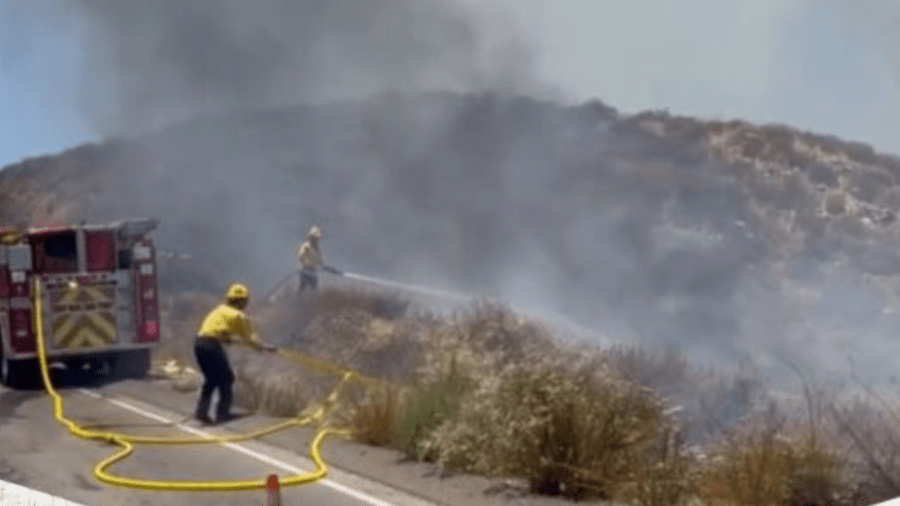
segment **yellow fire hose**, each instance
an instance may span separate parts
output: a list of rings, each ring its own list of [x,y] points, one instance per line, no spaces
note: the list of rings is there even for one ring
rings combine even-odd
[[[151,480],[118,476],[106,472],[109,467],[130,455],[136,445],[177,445],[234,443],[253,439],[292,427],[320,423],[310,445],[309,454],[316,468],[312,471],[279,478],[280,486],[291,486],[311,483],[325,477],[328,471],[320,452],[323,441],[329,435],[348,435],[350,430],[331,427],[323,424],[327,414],[337,401],[343,386],[350,381],[369,383],[385,383],[374,378],[367,377],[325,361],[285,350],[279,350],[278,355],[306,367],[341,375],[341,381],[330,394],[324,406],[318,408],[312,415],[290,419],[274,425],[244,434],[228,436],[177,438],[150,437],[87,429],[65,416],[63,400],[51,382],[47,364],[42,322],[41,285],[39,280],[35,277],[34,288],[36,345],[42,379],[47,393],[52,398],[54,418],[76,437],[110,442],[122,447],[121,451],[98,463],[94,469],[94,476],[100,481],[112,485],[151,490],[184,491],[236,491],[266,488],[266,479],[226,481],[201,481]]]

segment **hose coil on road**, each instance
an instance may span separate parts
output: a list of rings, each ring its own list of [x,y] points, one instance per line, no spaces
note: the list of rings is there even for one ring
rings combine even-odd
[[[129,456],[137,445],[186,445],[235,443],[257,438],[289,428],[319,424],[309,447],[309,455],[315,465],[315,470],[279,478],[280,486],[291,486],[312,483],[327,476],[327,467],[321,456],[321,445],[327,436],[348,436],[352,429],[331,427],[325,424],[325,419],[338,400],[343,387],[349,382],[374,383],[384,384],[384,382],[322,360],[286,350],[279,350],[279,356],[302,366],[338,375],[342,379],[327,398],[326,402],[310,415],[293,418],[271,426],[243,434],[227,436],[180,438],[151,437],[87,429],[65,416],[63,397],[55,389],[49,376],[41,315],[42,311],[41,282],[35,276],[33,289],[35,322],[36,346],[41,375],[46,392],[52,398],[54,419],[67,428],[74,437],[110,442],[121,447],[120,451],[98,463],[94,469],[94,476],[100,481],[111,485],[150,490],[183,491],[239,491],[266,488],[267,482],[265,478],[249,480],[217,481],[157,480],[124,477],[109,473],[108,468]]]

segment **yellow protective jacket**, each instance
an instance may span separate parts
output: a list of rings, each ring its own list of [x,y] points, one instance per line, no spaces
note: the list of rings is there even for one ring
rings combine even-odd
[[[224,342],[231,342],[231,337],[237,335],[250,346],[259,347],[261,343],[253,331],[248,316],[242,311],[227,304],[222,303],[211,311],[204,319],[198,332],[199,336],[222,340]]]
[[[301,266],[305,270],[315,270],[324,265],[324,260],[319,248],[308,241],[306,241],[298,248],[297,255],[297,259]]]

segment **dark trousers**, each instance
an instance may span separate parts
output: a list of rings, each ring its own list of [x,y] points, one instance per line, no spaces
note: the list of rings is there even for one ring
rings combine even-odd
[[[232,400],[232,387],[235,377],[222,344],[219,340],[199,337],[195,341],[194,351],[196,359],[204,377],[204,383],[202,387],[196,413],[198,417],[208,416],[212,396],[214,391],[218,389],[219,393],[219,400],[216,411],[218,417],[229,416]]]
[[[318,280],[317,275],[314,271],[308,270],[300,270],[300,282],[299,291],[301,292],[307,288],[314,290],[316,290],[318,284]]]

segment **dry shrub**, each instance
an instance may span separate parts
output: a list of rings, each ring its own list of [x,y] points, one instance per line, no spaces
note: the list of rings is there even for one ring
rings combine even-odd
[[[686,450],[679,430],[675,424],[667,423],[663,428],[659,436],[649,447],[645,453],[643,465],[636,466],[633,482],[624,485],[619,495],[627,502],[643,506],[678,506],[689,504],[693,498],[696,471],[695,460]]]
[[[424,318],[405,316],[411,305],[396,295],[345,287],[330,288],[302,297],[281,300],[264,308],[259,317],[261,331],[274,342],[293,348],[303,353],[340,364],[367,374],[393,380],[404,380],[416,369],[420,349],[418,342],[422,327],[427,322]]]
[[[357,441],[367,444],[379,446],[388,446],[395,442],[398,431],[400,392],[400,388],[387,384],[366,388],[364,396],[361,400],[351,400],[351,406],[344,425],[354,428],[354,437]]]
[[[434,432],[445,423],[456,419],[459,415],[462,403],[467,393],[473,389],[474,381],[469,373],[452,364],[442,375],[429,378],[414,384],[404,392],[398,407],[397,423],[392,441],[392,445],[412,458],[423,460],[435,460],[439,455],[427,443]]]
[[[685,356],[670,347],[653,350],[639,346],[614,345],[602,352],[605,356],[610,368],[627,380],[652,389],[664,389],[683,386],[691,375],[693,369]]]
[[[797,506],[833,506],[844,504],[845,490],[842,460],[812,437],[791,437],[785,429],[787,418],[773,409],[766,413],[758,420],[752,421],[716,443],[699,471],[697,495],[706,504],[713,506],[720,505],[765,506],[774,505]]]
[[[462,399],[457,416],[449,419],[435,430],[421,445],[445,467],[495,476],[528,477],[533,492],[580,497],[590,490],[601,496],[613,496],[618,485],[632,477],[641,460],[643,449],[656,437],[663,420],[662,404],[649,391],[615,378],[606,371],[596,369],[595,363],[576,365],[570,361],[535,356],[524,362],[506,364],[496,375],[480,378],[478,386]]]
[[[344,288],[328,287],[317,292],[314,302],[315,313],[319,314],[340,312],[349,309],[362,311],[374,317],[389,320],[394,320],[406,316],[411,303],[399,295],[379,290],[369,290],[357,288]]]
[[[549,330],[536,322],[526,319],[501,304],[481,301],[474,304],[465,311],[457,314],[445,321],[443,325],[429,327],[423,339],[424,349],[422,373],[426,375],[435,372],[440,375],[447,371],[450,364],[462,363],[473,368],[472,373],[478,376],[492,374],[499,365],[523,360],[534,354],[555,354],[561,352]]]
[[[420,337],[425,328],[418,320],[407,319],[393,322],[374,317],[362,311],[353,310],[321,314],[307,328],[302,339],[293,346],[300,351],[319,358],[331,361],[363,373],[388,380],[403,381],[412,376],[420,362],[421,348]]]
[[[410,306],[410,302],[396,294],[350,287],[326,287],[315,292],[277,300],[260,308],[258,312],[261,327],[270,335],[284,337],[286,341],[301,339],[305,330],[317,317],[327,314],[339,314],[349,311],[366,314],[371,317],[392,321],[406,317]]]
[[[685,356],[670,348],[657,350],[636,346],[623,346],[619,345],[603,350],[604,361],[610,369],[625,379],[652,390],[665,398],[677,408],[677,416],[684,424],[684,435],[691,443],[712,439],[725,430],[756,406],[764,391],[764,384],[757,371],[746,366],[732,374],[706,369],[701,369],[692,365]]]
[[[494,377],[502,364],[521,361],[539,353],[529,350],[539,350],[543,353],[554,351],[549,345],[552,339],[545,329],[523,319],[502,305],[479,303],[438,325],[433,322],[404,320],[393,324],[401,329],[405,324],[413,329],[399,333],[407,337],[400,340],[405,348],[393,354],[394,362],[404,363],[404,354],[407,367],[417,373],[398,400],[395,434],[390,443],[415,458],[432,459],[437,455],[421,445],[441,424],[458,416],[461,400],[474,389],[480,378]],[[373,320],[369,324],[369,336],[373,335]],[[372,349],[360,351],[371,355]]]
[[[324,398],[336,382],[334,378],[308,373],[291,364],[278,364],[271,361],[251,360],[243,357],[235,361],[235,403],[253,411],[262,411],[274,416],[290,417],[299,415],[313,400]]]
[[[900,495],[900,433],[897,429],[900,418],[896,400],[888,403],[883,398],[870,394],[864,399],[856,399],[842,404],[834,403],[829,409],[832,420],[836,423],[838,433],[848,444],[847,455],[850,462],[854,485],[853,495],[855,504],[875,504]]]

